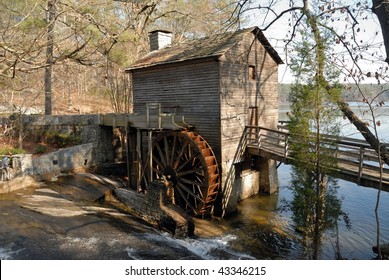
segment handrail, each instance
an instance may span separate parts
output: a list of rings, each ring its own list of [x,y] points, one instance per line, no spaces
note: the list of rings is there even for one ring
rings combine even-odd
[[[353,166],[356,171],[358,183],[360,183],[363,176],[372,171],[379,172],[379,159],[377,153],[370,146],[367,142],[360,139],[356,139],[348,137],[341,137],[323,134],[321,136],[323,145],[333,144],[334,148],[336,148],[336,155],[339,162],[344,163],[342,172],[348,172],[347,166]],[[287,131],[282,131],[275,129],[262,126],[245,126],[245,138],[247,138],[245,142],[253,148],[267,152],[276,156],[278,160],[292,160],[293,151],[290,150],[291,138],[290,140],[291,134]],[[389,181],[389,170],[388,166],[384,165],[384,173],[388,175],[385,180]],[[254,129],[257,133],[251,133]]]

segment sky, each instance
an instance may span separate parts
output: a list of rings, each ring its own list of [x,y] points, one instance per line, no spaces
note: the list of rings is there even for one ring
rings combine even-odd
[[[361,30],[355,35],[356,41],[361,46],[367,44],[374,46],[374,48],[369,48],[368,52],[362,51],[363,59],[359,59],[359,65],[364,73],[372,73],[379,72],[386,76],[389,74],[381,69],[382,66],[385,69],[387,65],[384,61],[386,57],[383,42],[382,36],[378,20],[374,14],[369,12],[358,13],[358,23],[353,30]],[[263,32],[272,45],[277,51],[285,64],[279,66],[279,83],[290,83],[295,80],[289,70],[288,64],[290,60],[290,56],[285,51],[285,40],[291,30],[288,20],[291,16],[288,13]],[[265,17],[264,13],[260,13],[259,9],[253,9],[245,15],[249,17],[248,25],[263,28],[275,17],[271,12]],[[346,13],[342,13],[338,12],[334,17],[343,17],[338,21],[337,19],[332,27],[337,30],[338,34],[345,33],[348,38],[352,38],[351,25],[352,20],[350,17],[348,22],[343,20]],[[256,0],[252,2],[255,7],[259,5],[263,7],[268,6],[268,2],[272,2],[276,5],[274,9],[278,13],[289,8],[289,1],[281,0]],[[341,0],[336,3],[342,3],[342,5],[347,5],[351,4],[353,8],[357,2],[367,2],[352,0],[344,1]],[[378,83],[374,77],[370,79],[365,76],[363,83]],[[345,48],[340,44],[335,46],[335,52],[345,52]],[[355,79],[350,79],[346,76],[340,77],[340,82],[345,82],[345,77],[347,82],[355,83]],[[354,68],[352,62],[347,62],[347,67]],[[295,0],[299,6],[302,0]],[[366,5],[371,6],[370,0]],[[357,51],[352,53],[355,57]],[[374,52],[374,56],[370,55]]]

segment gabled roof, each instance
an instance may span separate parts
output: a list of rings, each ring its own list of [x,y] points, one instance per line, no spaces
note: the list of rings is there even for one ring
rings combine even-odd
[[[218,57],[222,55],[231,48],[242,40],[246,34],[253,33],[277,64],[283,64],[282,60],[258,27],[239,30],[235,32],[226,33],[200,39],[191,40],[183,43],[151,52],[144,57],[140,59],[130,66],[127,71],[159,65],[174,63],[197,59],[214,57]]]

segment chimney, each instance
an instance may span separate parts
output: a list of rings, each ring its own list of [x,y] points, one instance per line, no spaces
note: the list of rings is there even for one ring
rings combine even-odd
[[[160,30],[156,30],[149,33],[150,49],[150,51],[158,50],[171,45],[172,41],[172,33],[168,31]]]

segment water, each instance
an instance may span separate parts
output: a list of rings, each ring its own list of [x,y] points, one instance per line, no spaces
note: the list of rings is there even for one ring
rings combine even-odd
[[[385,142],[389,142],[389,105],[378,107],[373,108],[376,126],[378,133],[379,138]],[[350,107],[353,111],[362,121],[366,122],[370,129],[373,134],[375,134],[374,130],[374,126],[373,117],[371,112],[368,106],[365,103],[351,102]],[[363,139],[363,138],[359,131],[357,131],[354,125],[350,123],[347,118],[339,117],[338,120],[340,124],[341,130],[341,136],[355,138],[359,139]],[[288,103],[280,104],[279,115],[279,121],[287,121],[288,119],[287,113],[290,112],[290,107]]]
[[[351,223],[351,229],[347,228],[344,220],[339,220],[339,235],[340,249],[342,256],[348,259],[371,259],[376,257],[372,250],[372,246],[376,245],[376,219],[374,210],[376,205],[377,194],[378,190],[357,185],[348,181],[338,180],[338,196],[343,197],[342,210],[347,213]],[[240,206],[240,218],[244,220],[252,220],[241,223],[254,223],[251,217],[260,216],[264,219],[269,219],[268,228],[270,224],[275,229],[277,233],[283,232],[283,236],[292,236],[291,240],[293,246],[283,244],[279,242],[271,245],[281,248],[277,249],[282,252],[278,257],[290,259],[299,258],[305,258],[304,251],[301,244],[299,244],[299,235],[294,230],[290,212],[286,211],[281,212],[276,210],[282,206],[282,200],[289,200],[293,197],[288,187],[291,183],[291,167],[286,165],[281,165],[278,170],[280,187],[279,193],[268,197],[264,196],[256,198],[257,204],[249,200],[242,202]],[[385,192],[381,192],[379,212],[381,237],[381,243],[389,243],[389,193]],[[375,108],[376,121],[379,121],[377,128],[380,139],[387,143],[389,139],[389,107],[383,107]],[[329,231],[324,234],[322,250],[320,257],[322,259],[335,259],[335,252],[336,236],[334,231]],[[352,137],[362,139],[362,137],[352,124],[345,119],[339,118],[341,124],[343,136]],[[353,111],[361,118],[371,124],[371,116],[366,107],[359,104],[354,104]],[[287,120],[286,113],[290,108],[285,104],[281,106],[280,115],[280,120]],[[268,213],[263,209],[274,208]],[[254,204],[256,209],[256,213],[252,210]],[[257,227],[258,232],[264,229]]]
[[[376,257],[372,250],[372,246],[376,244],[375,204],[378,190],[359,186],[353,183],[342,180],[338,180],[339,187],[338,192],[339,196],[343,197],[342,210],[348,214],[351,224],[351,229],[347,229],[345,222],[342,220],[339,221],[339,237],[342,257],[349,259],[371,259]],[[295,242],[294,247],[285,247],[282,249],[286,251],[301,250],[296,252],[288,252],[287,259],[294,258],[305,258],[301,245],[298,241],[299,236],[294,230],[290,212],[285,212],[275,211],[268,214],[263,212],[258,214],[264,215],[271,218],[273,226],[279,231],[283,231],[293,236],[292,241]],[[291,199],[292,195],[288,187],[290,183],[290,171],[291,167],[286,165],[281,165],[279,169],[280,185],[280,189],[279,194],[273,195],[268,197],[264,196],[256,198],[259,203],[258,207],[263,208],[274,203],[274,197],[278,197],[277,202],[277,207],[282,206],[282,199]],[[389,242],[389,193],[382,191],[379,211],[381,231],[381,241],[385,243]],[[323,246],[320,259],[335,259],[335,251],[334,246],[336,242],[335,231],[329,231],[324,234]],[[247,218],[246,214],[252,212],[250,205],[243,201],[240,206],[241,216]],[[249,216],[253,216],[256,214],[252,213]],[[276,208],[275,204],[272,208]]]

